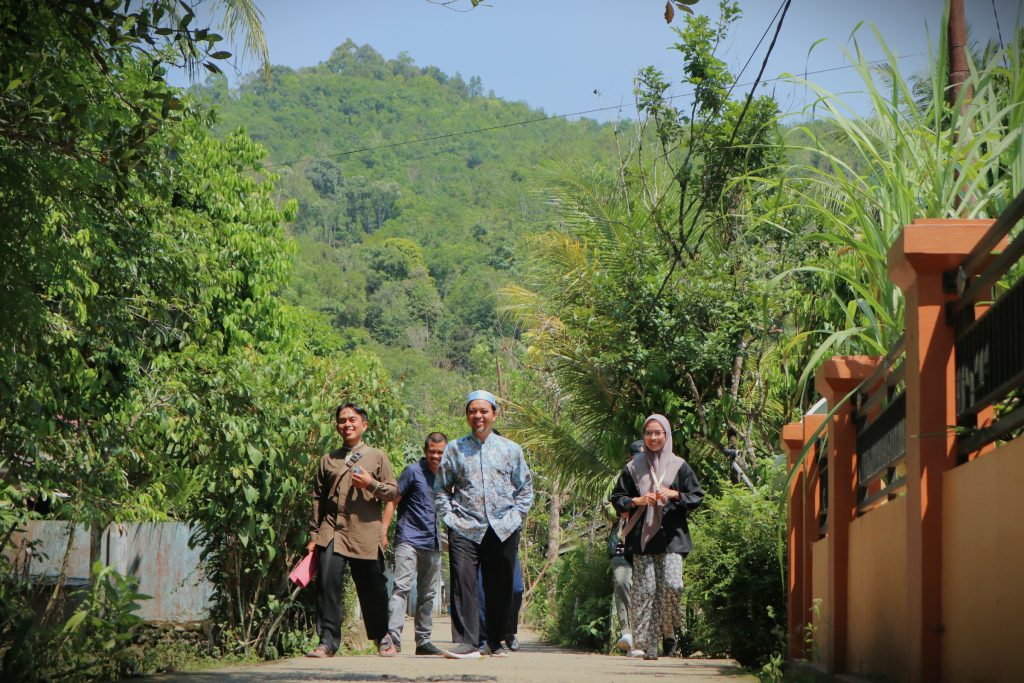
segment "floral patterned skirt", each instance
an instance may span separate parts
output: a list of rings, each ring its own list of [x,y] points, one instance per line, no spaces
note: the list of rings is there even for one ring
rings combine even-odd
[[[634,555],[631,594],[633,636],[635,649],[657,652],[659,641],[664,637],[670,637],[678,630],[682,621],[682,607],[681,600],[684,586],[682,574],[683,555],[673,554]]]

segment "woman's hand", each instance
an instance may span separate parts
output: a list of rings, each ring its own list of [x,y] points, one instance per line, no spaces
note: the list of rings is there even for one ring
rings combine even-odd
[[[657,493],[651,492],[632,499],[633,504],[637,507],[648,506],[657,504],[658,500]]]
[[[316,547],[316,542],[311,540],[311,541],[307,543],[306,547],[307,553],[313,551]]]
[[[682,497],[678,491],[664,487],[663,487],[656,493],[657,499],[661,502],[666,502],[672,500],[678,500]]]

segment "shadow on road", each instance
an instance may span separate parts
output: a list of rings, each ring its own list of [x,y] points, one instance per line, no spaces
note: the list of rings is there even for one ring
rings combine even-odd
[[[410,677],[391,673],[378,673],[351,671],[340,672],[335,669],[315,669],[304,670],[294,667],[286,671],[270,671],[262,672],[257,669],[231,672],[219,670],[170,674],[152,679],[176,683],[188,681],[198,683],[213,681],[229,683],[291,683],[299,681],[327,681],[370,682],[381,681],[389,683],[489,683],[497,680],[497,676],[470,674],[458,674],[426,675]]]

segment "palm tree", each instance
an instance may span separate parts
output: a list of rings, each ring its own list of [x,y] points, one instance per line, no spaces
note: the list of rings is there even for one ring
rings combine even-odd
[[[269,54],[262,24],[262,14],[253,0],[216,0],[210,5],[208,19],[211,26],[196,28],[193,23],[200,3],[175,0],[151,0],[141,8],[152,10],[155,17],[163,17],[165,25],[158,30],[158,35],[165,31],[171,31],[168,41],[173,43],[174,51],[181,59],[176,65],[184,69],[193,81],[201,66],[215,73],[221,72],[215,61],[232,55],[215,46],[222,39],[211,27],[225,34],[232,44],[242,36],[242,49],[236,56],[242,61],[248,58],[256,58],[261,68],[269,77]]]
[[[243,47],[239,55],[243,60],[247,58],[256,58],[265,74],[269,76],[269,53],[262,24],[263,14],[258,8],[253,0],[216,0],[214,7],[214,16],[220,16],[220,26],[232,41],[240,34],[244,35]]]

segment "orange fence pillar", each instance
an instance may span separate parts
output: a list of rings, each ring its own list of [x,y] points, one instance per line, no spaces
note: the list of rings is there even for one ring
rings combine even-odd
[[[854,401],[848,399],[833,415],[829,427],[828,450],[828,505],[827,518],[829,542],[828,547],[828,591],[825,607],[829,636],[827,667],[830,672],[846,672],[847,638],[849,546],[849,527],[857,514],[857,477],[856,428],[853,418]],[[816,372],[816,388],[826,399],[830,410],[841,403],[855,387],[872,374],[881,361],[879,357],[859,356],[831,357]]]
[[[820,488],[821,484],[817,461],[819,454],[816,446],[812,446],[803,465],[804,475],[804,533],[803,537],[804,547],[803,574],[806,578],[803,587],[804,593],[802,603],[804,609],[801,619],[803,626],[813,621],[812,611],[814,602],[813,585],[814,570],[812,544],[820,539]],[[803,422],[803,437],[805,444],[816,440],[822,435],[817,431],[824,421],[825,416],[820,414],[804,415]],[[805,651],[810,657],[812,647],[810,643],[805,643]]]
[[[947,220],[920,220],[907,226],[887,254],[890,279],[904,292],[906,356],[907,575],[909,641],[908,646],[908,679],[913,683],[941,681],[942,610],[941,605],[942,511],[942,472],[955,465],[955,436],[950,427],[956,424],[955,395],[954,330],[945,321],[944,304],[954,296],[943,291],[943,272],[956,268],[980,240],[993,221]]]
[[[792,423],[783,426],[781,434],[782,446],[787,454],[790,480],[787,534],[788,548],[787,605],[787,626],[788,656],[792,659],[802,658],[804,654],[803,641],[803,615],[806,608],[803,602],[805,582],[811,582],[811,577],[803,574],[804,560],[806,551],[804,521],[804,491],[805,471],[802,463],[798,460],[804,445],[803,434],[803,425],[799,423]]]

